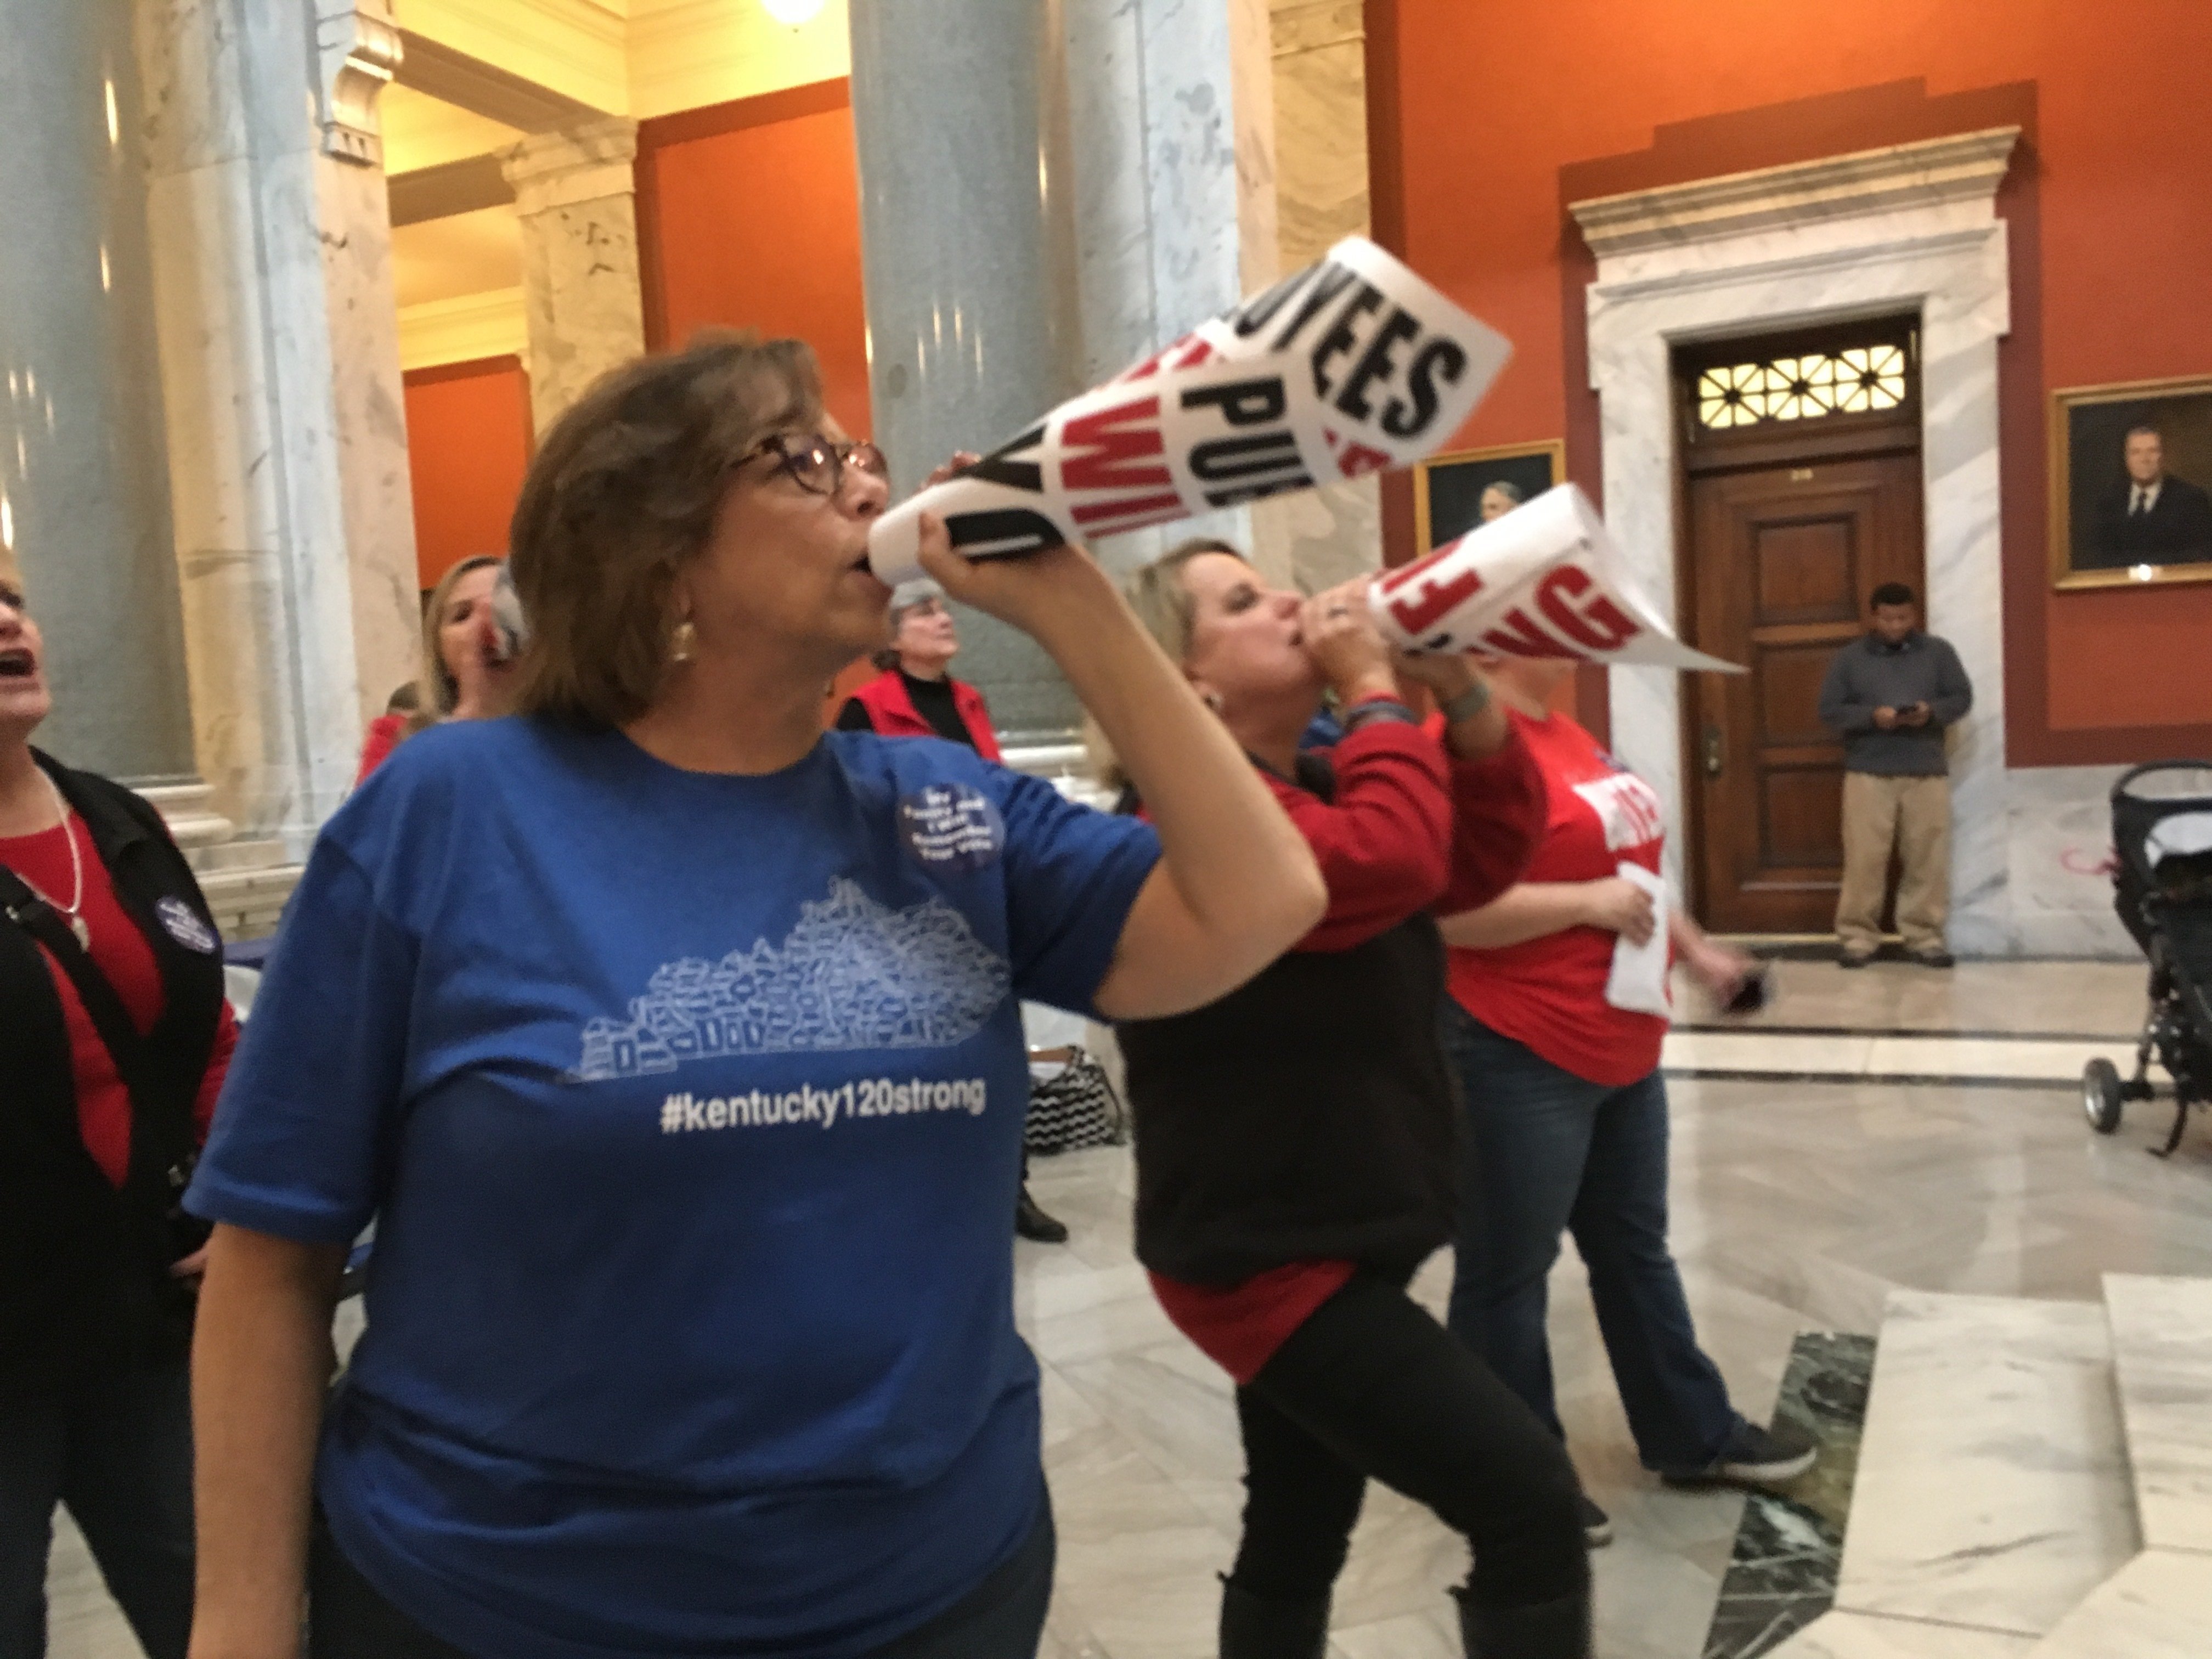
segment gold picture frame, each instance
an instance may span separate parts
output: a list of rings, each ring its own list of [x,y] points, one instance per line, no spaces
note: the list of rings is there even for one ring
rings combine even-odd
[[[2191,493],[2178,503],[2184,507],[2200,507],[2212,483],[2212,374],[2059,389],[2049,394],[2050,574],[2054,589],[2068,591],[2212,581],[2212,558],[2118,563],[2125,555],[2096,543],[2112,533],[2114,506],[2129,494],[2123,456],[2128,430],[2151,421],[2172,435],[2162,439],[2166,476]]]
[[[1413,468],[1417,548],[1424,555],[1443,540],[1452,540],[1474,526],[1480,490],[1500,480],[1513,483],[1527,497],[1565,481],[1565,440],[1555,440],[1452,452],[1435,456]]]

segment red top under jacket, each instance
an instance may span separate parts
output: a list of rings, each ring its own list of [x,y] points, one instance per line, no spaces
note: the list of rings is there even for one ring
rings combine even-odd
[[[164,992],[153,950],[117,899],[112,881],[83,822],[72,812],[66,827],[76,842],[85,887],[82,914],[90,931],[90,954],[142,1036],[150,1034],[164,1011]],[[69,1037],[81,1137],[106,1177],[120,1190],[129,1171],[132,1115],[128,1091],[65,969],[40,945],[61,1006]],[[0,863],[4,863],[59,908],[71,894],[71,857],[61,826],[31,836],[0,839]],[[195,1103],[195,1119],[204,1140],[237,1037],[237,1027],[227,1000],[221,1006],[218,1030]]]
[[[354,785],[356,788],[386,759],[404,737],[408,716],[403,714],[389,713],[374,718],[368,725]]]
[[[1561,1068],[1593,1083],[1622,1088],[1647,1076],[1659,1065],[1667,1019],[1614,1007],[1604,999],[1617,936],[1600,927],[1577,927],[1512,945],[1490,949],[1456,948],[1449,952],[1449,988],[1454,999],[1475,1018]],[[1545,836],[1522,880],[1532,883],[1581,883],[1613,877],[1624,860],[1658,873],[1663,844],[1662,805],[1655,792],[1605,752],[1586,730],[1563,714],[1522,727],[1548,787],[1549,808]]]
[[[1518,880],[1545,812],[1544,782],[1515,716],[1515,734],[1495,756],[1471,762],[1449,756],[1437,735],[1401,721],[1378,721],[1357,730],[1330,750],[1336,785],[1332,801],[1266,773],[1278,800],[1310,843],[1323,875],[1330,903],[1321,921],[1294,949],[1304,951],[1341,951],[1375,938],[1425,908],[1446,915],[1486,904]],[[1240,1384],[1250,1382],[1281,1345],[1356,1271],[1352,1261],[1289,1263],[1226,1289],[1194,1285],[1152,1273],[1152,1285],[1171,1322]]]

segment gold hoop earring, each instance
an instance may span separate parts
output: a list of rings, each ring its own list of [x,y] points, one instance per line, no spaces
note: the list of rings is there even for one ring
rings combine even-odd
[[[692,660],[696,655],[696,636],[695,625],[688,619],[678,623],[672,633],[669,648],[669,659],[672,664],[684,664]]]

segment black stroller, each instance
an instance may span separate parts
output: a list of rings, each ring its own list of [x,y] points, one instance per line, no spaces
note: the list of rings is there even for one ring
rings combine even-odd
[[[2091,1125],[2100,1134],[2118,1130],[2126,1102],[2154,1097],[2148,1071],[2154,1054],[2175,1083],[2176,1116],[2160,1157],[2170,1156],[2182,1140],[2191,1105],[2212,1103],[2212,762],[2167,761],[2136,767],[2117,781],[2112,793],[2117,913],[2149,959],[2149,1010],[2138,1046],[2135,1077],[2124,1081],[2111,1061],[2100,1056],[2087,1064],[2082,1077],[2082,1101]]]

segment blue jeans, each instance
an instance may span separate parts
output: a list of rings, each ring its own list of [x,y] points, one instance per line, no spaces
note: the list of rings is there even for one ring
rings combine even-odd
[[[194,1577],[191,1427],[186,1364],[181,1358],[167,1364],[92,1378],[65,1396],[0,1399],[0,1659],[40,1659],[46,1650],[46,1585],[55,1507],[66,1504],[112,1592],[149,1659],[184,1659],[191,1624]]]
[[[1668,1109],[1664,1082],[1657,1072],[1620,1089],[1583,1080],[1490,1029],[1448,1000],[1443,1014],[1444,1042],[1463,1092],[1468,1132],[1462,1139],[1461,1216],[1448,1323],[1555,1432],[1560,1433],[1547,1335],[1547,1275],[1558,1257],[1562,1231],[1571,1231],[1585,1266],[1604,1342],[1643,1464],[1662,1474],[1693,1474],[1717,1460],[1741,1424],[1717,1367],[1699,1347],[1667,1234]]]

